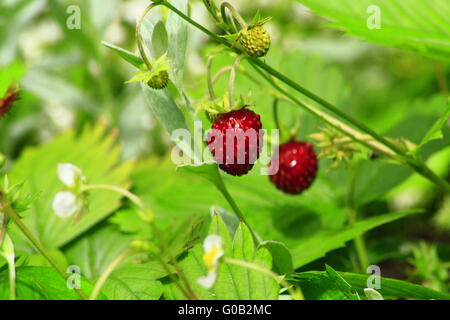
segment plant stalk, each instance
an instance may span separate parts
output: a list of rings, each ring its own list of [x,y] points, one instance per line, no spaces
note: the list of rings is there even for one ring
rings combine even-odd
[[[238,56],[236,59],[235,63],[234,63],[230,73],[229,82],[229,104],[231,109],[233,110],[235,105],[234,92],[235,85],[236,73],[237,69],[238,69],[241,62],[241,56]]]
[[[54,269],[67,281],[69,277],[53,258],[47,251],[43,246],[34,236],[31,232],[22,221],[15,211],[11,207],[8,203],[5,203],[3,199],[0,199],[0,207],[7,215],[18,227],[21,231],[29,240],[46,260],[47,260]],[[79,296],[84,300],[88,298],[84,293],[84,292],[79,289],[74,289]]]
[[[214,85],[211,75],[212,70],[212,66],[213,56],[209,56],[211,57],[208,57],[207,68],[207,85],[208,89],[209,97],[211,101],[215,101],[216,100],[216,96],[214,90]]]
[[[227,9],[231,12],[232,16],[239,24],[242,29],[246,28],[247,27],[247,23],[245,21],[236,9],[231,4],[227,2],[223,2],[221,5],[221,11],[222,17],[225,23],[229,22],[228,21],[226,14],[226,9]]]
[[[351,226],[357,222],[357,210],[354,204],[354,192],[355,188],[356,164],[350,162],[348,170],[349,179],[348,186],[347,202],[348,210],[348,222]],[[359,235],[353,240],[360,269],[360,273],[365,273],[367,268],[369,264],[365,242],[363,236]]]
[[[218,184],[215,184],[216,187],[221,193],[227,201],[235,213],[242,222],[248,227],[251,232],[254,241],[257,246],[261,242],[253,229],[247,221],[244,216],[242,212],[238,206],[229,192],[224,182],[222,177],[219,172],[217,172],[218,178]]]

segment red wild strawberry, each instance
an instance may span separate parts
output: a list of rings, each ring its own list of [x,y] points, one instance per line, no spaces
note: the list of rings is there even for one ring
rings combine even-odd
[[[208,138],[206,142],[217,163],[221,169],[231,175],[238,176],[247,174],[252,168],[261,151],[263,133],[258,132],[262,127],[259,115],[248,109],[244,108],[239,110],[235,110],[224,114],[220,114],[215,120],[212,126],[213,130],[208,133]]]
[[[278,164],[278,171],[273,175],[269,176],[271,182],[274,183],[277,188],[289,194],[299,194],[308,189],[315,179],[318,168],[317,156],[311,144],[304,142],[290,141],[280,146],[279,151],[279,157],[274,156],[271,161],[270,167],[272,170],[276,170]]]

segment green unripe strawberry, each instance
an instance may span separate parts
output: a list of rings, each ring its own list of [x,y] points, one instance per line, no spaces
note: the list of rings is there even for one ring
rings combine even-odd
[[[169,80],[169,75],[167,71],[161,71],[156,75],[151,78],[147,83],[150,87],[156,90],[163,89],[167,87]]]
[[[248,55],[256,57],[261,57],[265,56],[268,52],[271,44],[270,35],[264,28],[260,23],[255,25],[249,26],[240,32],[239,42],[240,44]]]

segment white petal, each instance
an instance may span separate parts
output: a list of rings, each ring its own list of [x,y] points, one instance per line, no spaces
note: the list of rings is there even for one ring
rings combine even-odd
[[[222,240],[220,236],[212,234],[213,235],[208,235],[205,239],[203,244],[204,246],[204,251],[207,252],[211,251],[213,247],[221,248],[222,246]]]
[[[206,276],[198,278],[197,281],[200,285],[206,289],[209,289],[213,287],[216,280],[216,272],[209,272]]]
[[[77,177],[81,176],[81,170],[77,167],[74,165],[70,163],[64,163],[58,165],[57,172],[58,178],[67,186],[72,186],[75,184]]]
[[[58,192],[55,196],[53,202],[53,208],[55,212],[58,217],[65,218],[69,217],[75,213],[78,209],[77,197],[76,196],[73,192],[67,191],[61,191],[63,192]]]

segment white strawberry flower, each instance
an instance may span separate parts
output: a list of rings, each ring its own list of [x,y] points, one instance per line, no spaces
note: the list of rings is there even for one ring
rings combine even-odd
[[[205,288],[208,289],[212,288],[216,280],[217,276],[217,271],[219,264],[219,260],[224,254],[222,247],[222,240],[220,236],[216,235],[210,235],[205,238],[203,245],[205,252],[203,256],[203,260],[207,268],[208,272],[206,276],[201,277],[197,279],[198,283]]]
[[[52,205],[55,212],[58,217],[63,218],[67,218],[71,216],[76,213],[79,209],[79,204],[76,196],[73,192],[69,191],[61,191],[56,194],[53,200],[53,204]]]
[[[58,165],[57,169],[57,173],[58,177],[63,184],[69,187],[71,187],[75,185],[80,178],[83,178],[81,169],[70,163],[63,163]]]

